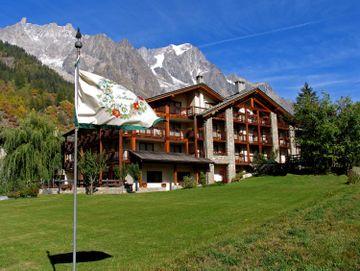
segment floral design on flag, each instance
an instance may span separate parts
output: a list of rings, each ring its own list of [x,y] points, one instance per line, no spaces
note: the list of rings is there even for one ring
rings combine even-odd
[[[98,86],[102,91],[97,97],[100,101],[100,105],[105,108],[106,112],[113,116],[117,118],[126,119],[130,119],[134,115],[140,115],[147,110],[147,105],[145,101],[142,97],[138,96],[136,98],[132,103],[124,102],[125,99],[129,101],[134,99],[128,96],[127,98],[125,90],[121,95],[115,95],[113,91],[113,87],[118,84],[113,81],[107,79],[103,79],[99,81]]]

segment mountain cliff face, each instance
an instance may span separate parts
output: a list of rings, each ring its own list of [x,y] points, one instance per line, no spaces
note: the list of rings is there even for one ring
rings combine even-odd
[[[224,96],[236,92],[234,82],[239,79],[244,80],[247,87],[253,87],[264,83],[252,83],[234,74],[226,76],[215,65],[208,61],[201,51],[191,44],[172,45],[155,49],[148,49],[144,47],[136,49],[126,40],[115,42],[103,34],[97,35],[83,35],[83,42],[81,68],[98,74],[120,83],[142,96],[148,97],[182,87],[194,84],[196,76],[202,74],[204,82]],[[73,77],[75,57],[74,38],[76,30],[69,24],[61,26],[54,23],[41,26],[29,23],[24,18],[16,24],[0,29],[0,39],[9,43],[23,48],[28,53],[35,56],[44,64],[55,70],[67,80],[72,81]],[[287,104],[287,102],[277,96],[275,92],[266,84],[269,94]]]
[[[158,81],[136,49],[131,44],[125,40],[119,43],[113,41],[104,35],[95,35],[95,36],[83,35],[83,44],[81,68],[101,75],[116,81],[146,97],[154,95],[161,91]],[[74,38],[76,30],[69,24],[65,26],[59,26],[54,23],[41,26],[25,22],[27,19],[22,19],[20,23],[0,29],[0,39],[9,43],[23,48],[30,54],[35,56],[44,64],[54,69],[66,79],[71,81],[74,70],[75,57]]]

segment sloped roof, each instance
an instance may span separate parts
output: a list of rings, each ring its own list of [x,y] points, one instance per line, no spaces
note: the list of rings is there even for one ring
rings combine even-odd
[[[267,97],[271,101],[283,109],[284,112],[290,115],[293,115],[293,110],[287,106],[282,102],[280,97],[278,97],[272,90],[273,95],[270,94],[265,85],[262,84],[255,87],[247,88],[238,93],[236,93],[225,98],[224,101],[204,111],[200,114],[201,116],[205,117],[218,110],[220,110],[227,107],[233,103],[235,101],[245,97],[253,93],[257,93],[260,92]]]
[[[183,153],[167,153],[163,152],[143,151],[136,151],[128,150],[129,154],[140,160],[142,162],[153,162],[172,163],[176,163],[197,164],[208,164],[213,163],[212,161],[206,158],[196,158],[195,156],[191,155],[187,155]]]
[[[214,90],[205,84],[203,83],[199,83],[201,84],[197,84],[178,89],[168,92],[157,95],[146,99],[146,101],[150,103],[164,98],[169,97],[187,92],[194,90],[199,89],[199,88],[203,90],[207,93],[213,98],[218,101],[223,101],[224,97]]]

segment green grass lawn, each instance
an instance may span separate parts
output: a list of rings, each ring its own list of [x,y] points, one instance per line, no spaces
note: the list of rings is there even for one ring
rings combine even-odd
[[[319,265],[332,259],[325,251],[316,251],[316,242],[310,238],[317,238],[315,225],[322,224],[322,219],[326,219],[330,226],[334,224],[341,233],[329,235],[329,244],[347,241],[347,231],[360,234],[359,223],[350,226],[346,223],[360,214],[359,204],[351,207],[353,211],[344,219],[337,217],[338,212],[346,213],[347,208],[335,209],[337,200],[345,206],[349,205],[352,201],[343,199],[355,197],[359,203],[360,186],[347,186],[345,177],[333,176],[301,176],[289,175],[285,177],[262,177],[249,179],[240,183],[187,190],[140,194],[79,196],[78,223],[78,250],[83,251],[97,250],[111,254],[111,258],[96,262],[79,263],[78,270],[171,270],[175,269],[192,270],[236,270],[242,268],[272,266],[276,269],[282,266],[282,262],[287,260],[286,248],[301,244],[304,232],[307,226],[313,226],[315,233],[306,235],[310,239],[309,247],[320,256],[303,255]],[[52,254],[71,252],[72,246],[72,195],[52,195],[31,199],[20,199],[0,202],[0,270],[52,270],[46,251]],[[263,249],[271,250],[276,248],[275,257],[262,262],[257,257],[265,258]],[[70,270],[70,264],[58,264],[55,270]],[[348,250],[350,260],[354,255],[360,255],[359,246],[355,251]],[[324,208],[323,215],[318,217],[316,213],[319,208]],[[311,215],[315,211],[314,219],[307,222],[306,217]],[[354,237],[355,245],[359,245],[359,239]],[[301,260],[301,252],[295,255]],[[271,246],[276,239],[276,246]],[[321,238],[326,239],[326,233]],[[276,261],[278,256],[280,264]]]

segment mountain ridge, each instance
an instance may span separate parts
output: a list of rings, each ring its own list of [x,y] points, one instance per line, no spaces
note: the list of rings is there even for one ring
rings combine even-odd
[[[197,75],[202,74],[205,83],[223,96],[227,96],[237,91],[233,82],[239,79],[244,80],[247,87],[255,87],[262,83],[252,83],[234,74],[226,76],[216,65],[208,61],[200,49],[190,43],[186,43],[177,45],[173,44],[159,48],[151,48],[141,47],[137,49],[126,39],[116,42],[103,33],[94,35],[83,35],[82,41],[84,45],[82,49],[81,68],[98,74],[113,80],[132,90],[137,94],[145,97],[149,97],[193,84]],[[55,70],[64,78],[69,81],[73,81],[74,65],[76,55],[74,45],[76,31],[70,23],[60,26],[55,23],[40,25],[29,23],[24,17],[20,22],[0,29],[0,39],[23,48],[28,53],[35,56],[44,64]],[[270,94],[277,96],[278,100],[288,104],[288,102],[281,98],[271,89]]]

